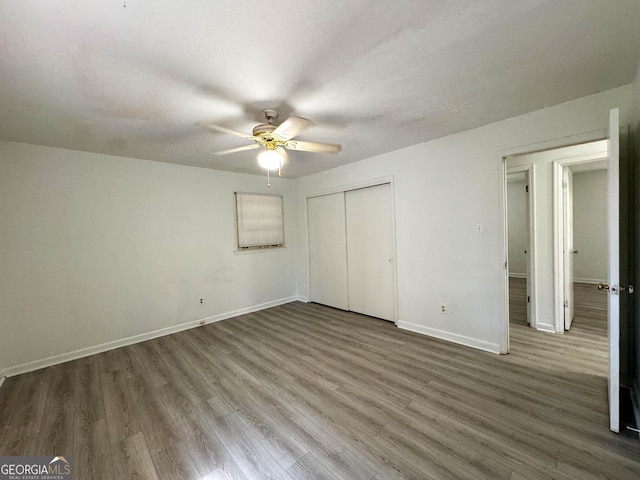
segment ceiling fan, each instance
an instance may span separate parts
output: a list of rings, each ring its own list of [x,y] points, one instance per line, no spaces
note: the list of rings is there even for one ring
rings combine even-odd
[[[266,108],[263,113],[268,123],[257,125],[253,130],[252,135],[245,134],[219,125],[204,123],[202,125],[213,130],[230,134],[255,141],[251,144],[217,152],[214,155],[225,155],[264,147],[263,151],[258,155],[258,162],[260,166],[268,170],[280,170],[284,163],[283,149],[316,153],[337,153],[341,151],[341,145],[293,140],[297,136],[314,125],[312,121],[301,117],[291,116],[278,126],[273,123],[278,116],[278,111]]]

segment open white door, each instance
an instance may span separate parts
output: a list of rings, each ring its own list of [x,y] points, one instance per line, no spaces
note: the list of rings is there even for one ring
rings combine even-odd
[[[619,383],[620,379],[619,346],[620,327],[619,322],[620,307],[619,268],[619,129],[619,109],[614,109],[610,111],[608,149],[608,255],[609,259],[608,280],[609,289],[608,314],[609,362],[609,371],[608,384],[609,396],[610,430],[619,433]]]
[[[569,167],[563,167],[563,211],[564,223],[563,221],[564,239],[563,251],[564,259],[564,329],[569,331],[574,317],[574,274],[573,257],[574,253],[573,228],[573,174]]]

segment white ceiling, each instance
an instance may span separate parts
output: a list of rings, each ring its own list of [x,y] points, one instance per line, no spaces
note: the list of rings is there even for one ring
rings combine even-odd
[[[212,152],[245,144],[243,139],[204,130],[197,122],[215,122],[247,133],[262,120],[260,112],[267,107],[313,119],[317,125],[298,139],[343,144],[343,151],[336,155],[293,152],[283,175],[294,178],[630,83],[640,58],[640,0],[443,0],[403,1],[327,0],[187,0],[180,2],[169,0],[0,0],[0,139],[258,174],[255,151],[222,157],[212,156]]]

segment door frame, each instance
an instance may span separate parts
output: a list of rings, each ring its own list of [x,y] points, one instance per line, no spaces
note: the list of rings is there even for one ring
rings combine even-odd
[[[603,149],[591,153],[578,156],[557,159],[553,161],[553,237],[554,247],[553,251],[554,257],[554,308],[555,314],[554,324],[556,333],[563,333],[565,324],[564,317],[564,295],[565,265],[563,252],[564,250],[564,224],[565,218],[563,204],[563,189],[564,169],[575,165],[600,161],[608,158],[608,152],[606,142],[602,142]]]
[[[507,319],[509,316],[509,293],[508,289],[509,281],[508,248],[508,218],[507,177],[509,174],[525,172],[529,189],[529,196],[527,201],[528,215],[527,235],[528,241],[527,270],[527,295],[531,298],[527,305],[527,312],[529,324],[532,328],[536,328],[537,324],[536,293],[536,232],[537,228],[536,215],[536,201],[535,172],[536,168],[535,164],[529,164],[510,167],[507,166],[507,160],[505,157],[504,180],[504,203],[505,241],[506,265],[505,272],[507,288],[506,295],[506,305]],[[507,320],[507,347],[509,349],[509,324]]]
[[[310,262],[309,228],[308,205],[308,199],[315,197],[338,193],[386,184],[390,184],[390,193],[392,232],[392,241],[393,267],[392,271],[394,288],[393,289],[394,306],[393,310],[395,317],[394,324],[398,325],[400,318],[399,311],[398,288],[398,272],[396,228],[395,187],[394,175],[387,175],[350,183],[336,185],[331,187],[305,194],[304,199],[304,220],[306,240],[307,268],[306,276],[307,290],[307,296],[306,301],[309,302],[309,297],[311,289]]]
[[[573,172],[569,166],[562,169],[563,181],[562,203],[563,221],[563,243],[562,256],[564,264],[563,277],[563,292],[565,300],[564,321],[564,327],[565,331],[569,331],[575,314],[575,302],[574,289],[573,285],[575,281],[574,274],[574,231],[573,208],[574,204],[573,195]],[[566,301],[569,296],[569,302]],[[569,249],[566,247],[570,245]]]

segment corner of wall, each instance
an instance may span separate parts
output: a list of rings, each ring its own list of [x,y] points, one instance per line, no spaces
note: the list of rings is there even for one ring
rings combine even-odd
[[[556,330],[555,325],[551,324],[543,323],[538,322],[536,325],[536,330],[549,333],[557,333]]]
[[[295,228],[296,232],[295,241],[295,253],[294,257],[295,261],[296,295],[301,301],[308,302],[308,297],[307,274],[307,254],[306,217],[305,213],[306,209],[306,200],[301,191],[300,185],[301,179],[296,179],[294,185],[294,198],[296,199],[295,212]]]

